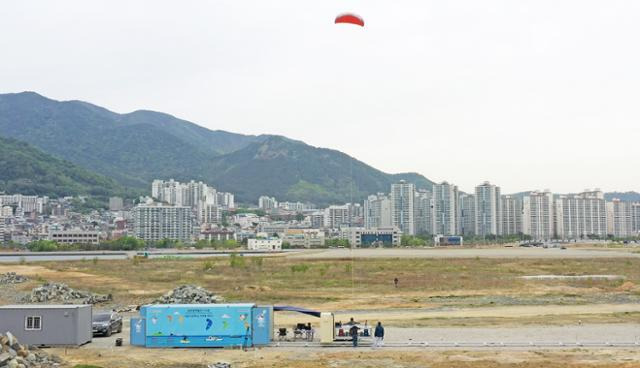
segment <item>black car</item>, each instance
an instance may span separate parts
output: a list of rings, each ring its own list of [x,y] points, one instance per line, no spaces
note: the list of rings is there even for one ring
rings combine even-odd
[[[93,336],[98,335],[111,336],[112,333],[118,333],[122,331],[122,326],[123,324],[121,316],[114,312],[107,312],[103,313],[98,313],[93,315],[92,322]]]

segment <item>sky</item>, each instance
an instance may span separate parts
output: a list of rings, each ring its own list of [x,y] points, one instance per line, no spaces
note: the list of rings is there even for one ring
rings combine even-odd
[[[541,189],[564,193],[597,187],[607,191],[640,190],[640,42],[640,1],[536,0],[527,1],[469,0],[350,0],[286,1],[270,0],[168,1],[4,0],[0,6],[0,93],[30,90],[58,100],[81,99],[121,113],[144,109],[166,112],[209,128],[248,134],[281,134],[315,146],[337,149],[386,172],[417,172],[435,181],[447,180],[466,191],[487,180],[502,187],[504,193]],[[351,11],[365,18],[365,27],[333,24],[336,15]]]

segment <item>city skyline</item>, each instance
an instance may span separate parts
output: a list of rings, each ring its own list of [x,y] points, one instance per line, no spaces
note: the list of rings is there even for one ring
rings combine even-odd
[[[206,4],[186,3],[177,8],[169,2],[154,2],[154,7],[115,1],[101,6],[76,1],[49,2],[12,2],[4,6],[0,31],[16,36],[0,40],[0,45],[11,57],[0,60],[3,93],[33,90],[58,99],[84,99],[123,113],[143,108],[166,112],[210,128],[249,134],[280,134],[317,146],[337,149],[386,172],[417,172],[437,182],[447,179],[467,192],[480,180],[499,182],[506,193],[548,188],[561,193],[580,192],[584,182],[607,191],[631,191],[640,179],[640,173],[628,169],[626,163],[640,157],[632,132],[639,117],[636,109],[639,51],[632,47],[640,9],[633,4],[606,8],[595,2],[504,4],[496,1],[480,4],[468,0],[458,4],[411,2],[391,5],[376,1],[355,1],[347,5],[334,1],[302,5],[292,1],[276,4],[252,1]],[[368,24],[363,31],[333,25],[334,14],[352,9],[362,14]],[[60,49],[69,50],[64,53],[47,52]]]

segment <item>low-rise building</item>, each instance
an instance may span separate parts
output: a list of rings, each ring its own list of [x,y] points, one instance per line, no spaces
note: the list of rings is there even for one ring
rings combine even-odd
[[[91,230],[72,229],[70,230],[51,230],[48,235],[48,240],[54,241],[61,244],[99,244],[100,240],[100,232]]]
[[[325,236],[324,232],[318,229],[289,229],[285,231],[283,240],[295,248],[308,248],[321,247],[325,245]]]
[[[351,228],[342,228],[343,238],[348,239],[351,246],[354,247],[379,247],[383,246],[388,247],[395,246],[399,246],[401,241],[402,233],[399,228],[395,227],[381,228],[374,228],[368,229],[360,227],[355,227]]]
[[[233,216],[232,219],[232,224],[236,224],[244,229],[247,228],[252,227],[256,225],[260,222],[260,217],[253,213],[241,213]]]
[[[447,236],[443,235],[438,235],[434,237],[434,244],[437,246],[462,246],[463,244],[463,238],[462,236],[450,235]]]
[[[282,239],[274,237],[269,237],[262,235],[256,238],[247,239],[247,250],[264,251],[280,251],[282,248]]]
[[[199,240],[217,241],[221,241],[236,240],[236,234],[233,230],[225,229],[209,229],[200,231]]]

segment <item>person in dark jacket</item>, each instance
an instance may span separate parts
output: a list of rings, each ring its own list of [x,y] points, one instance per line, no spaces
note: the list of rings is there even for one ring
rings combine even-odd
[[[381,323],[382,322],[378,322],[375,329],[374,334],[374,348],[377,348],[382,346],[384,337],[384,328]]]
[[[358,345],[358,334],[359,328],[358,326],[354,324],[350,329],[349,332],[350,336],[352,337],[353,347],[357,347]]]

